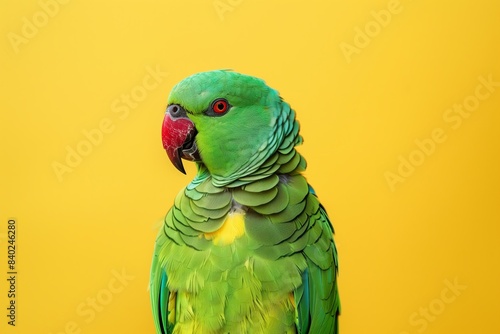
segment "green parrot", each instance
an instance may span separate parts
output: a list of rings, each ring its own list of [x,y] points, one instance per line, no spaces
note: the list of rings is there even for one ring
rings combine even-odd
[[[194,74],[179,82],[170,93],[162,129],[163,146],[170,160],[179,171],[185,173],[181,159],[196,162],[197,173],[193,180],[179,192],[165,218],[156,240],[150,278],[150,294],[156,333],[338,333],[339,297],[337,286],[338,263],[332,225],[324,208],[302,174],[306,167],[306,162],[294,147],[302,143],[294,110],[271,88],[261,79],[231,71],[218,70]]]

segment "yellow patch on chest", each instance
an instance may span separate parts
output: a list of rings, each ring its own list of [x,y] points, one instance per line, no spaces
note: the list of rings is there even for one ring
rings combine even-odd
[[[221,227],[217,230],[213,232],[209,233],[205,233],[204,235],[207,240],[212,240],[215,245],[227,245],[233,243],[235,239],[241,237],[245,233],[244,216],[245,216],[244,212],[235,212],[229,214],[224,222]]]

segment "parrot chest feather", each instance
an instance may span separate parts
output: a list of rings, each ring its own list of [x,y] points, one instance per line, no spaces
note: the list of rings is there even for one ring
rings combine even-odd
[[[157,241],[158,262],[168,277],[168,288],[171,293],[168,305],[169,322],[175,324],[173,333],[296,333],[296,317],[297,307],[293,292],[303,284],[303,274],[309,264],[304,249],[323,235],[323,228],[309,218],[318,214],[320,207],[315,197],[309,193],[309,187],[302,175],[296,174],[273,179],[250,186],[222,190],[207,183],[209,178],[197,186],[185,188],[177,197],[174,206],[166,216],[164,228]],[[329,237],[325,237],[324,249],[316,256],[329,258]]]
[[[169,278],[168,286],[172,293],[168,305],[170,322],[177,323],[173,333],[295,333],[295,308],[291,294],[302,282],[301,274],[307,265],[303,255],[297,253],[282,257],[289,249],[286,243],[281,246],[272,247],[281,234],[281,240],[290,237],[290,224],[278,224],[255,212],[250,205],[262,205],[260,194],[238,189],[236,195],[231,189],[223,192],[213,190],[207,185],[203,184],[195,189],[182,191],[176,200],[176,204],[166,218],[164,231],[157,242],[159,259]],[[273,190],[267,190],[268,201],[278,199],[278,193],[286,191],[284,185],[280,186],[274,181],[269,183]],[[193,211],[206,213],[204,218]]]
[[[237,212],[228,214],[221,227],[217,230],[213,232],[205,233],[202,235],[208,240],[212,240],[215,245],[227,245],[233,243],[236,239],[240,237],[245,233],[244,212]]]
[[[296,333],[295,322],[295,307],[291,293],[301,282],[300,267],[306,267],[305,261],[287,258],[276,261],[264,259],[255,255],[248,247],[248,240],[243,236],[226,245],[211,243],[213,246],[202,252],[172,243],[165,244],[165,248],[171,256],[164,258],[166,265],[165,269],[169,276],[169,288],[174,296],[169,299],[168,308],[170,316],[169,321],[176,324],[173,333]]]

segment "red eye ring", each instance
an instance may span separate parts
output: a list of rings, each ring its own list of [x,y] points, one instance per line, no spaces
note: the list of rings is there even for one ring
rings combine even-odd
[[[227,101],[227,100],[221,98],[216,100],[212,103],[212,108],[213,112],[217,114],[221,114],[225,113],[228,109],[229,108],[229,104]]]

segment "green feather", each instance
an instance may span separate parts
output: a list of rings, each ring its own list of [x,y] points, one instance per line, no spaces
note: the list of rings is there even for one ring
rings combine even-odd
[[[276,175],[271,175],[270,177],[263,179],[257,181],[242,187],[242,190],[247,191],[245,192],[259,193],[275,188],[279,181],[279,177]]]
[[[265,216],[275,214],[281,212],[287,208],[289,204],[289,193],[287,190],[285,185],[282,184],[278,186],[278,192],[275,198],[267,203],[257,206],[253,207],[253,210],[260,214]]]
[[[262,205],[271,201],[275,198],[278,192],[277,188],[273,188],[259,193],[256,193],[245,191],[241,188],[237,188],[233,190],[233,199],[238,203],[245,206],[252,207]]]
[[[214,219],[216,219],[224,217],[228,213],[230,208],[231,208],[231,204],[229,202],[226,206],[219,209],[205,208],[207,207],[198,206],[195,201],[191,201],[191,209],[198,215],[205,216]]]
[[[199,200],[197,201],[197,205],[201,207],[208,207],[212,209],[220,209],[225,207],[231,202],[232,198],[232,196],[230,192],[222,192],[215,195],[208,195],[204,196]]]

